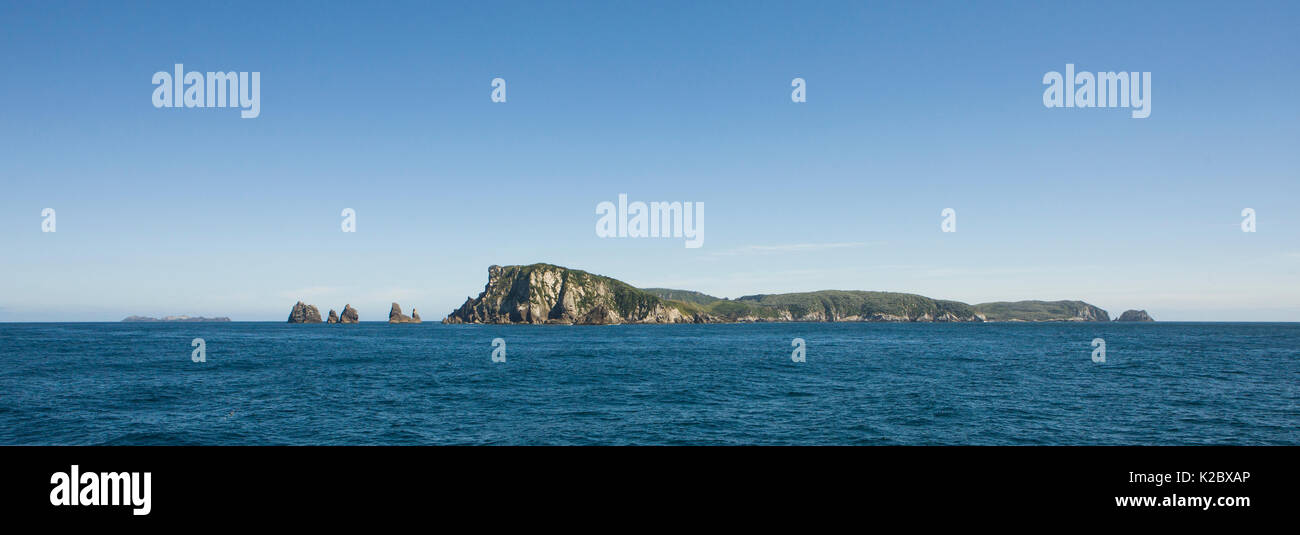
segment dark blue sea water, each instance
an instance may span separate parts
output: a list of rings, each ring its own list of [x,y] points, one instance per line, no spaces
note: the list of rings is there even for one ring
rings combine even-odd
[[[605,326],[290,325],[277,323],[87,324],[0,324],[0,444],[1300,444],[1300,324],[1165,323],[1145,324],[808,324]],[[806,339],[806,363],[791,362],[792,338]],[[491,340],[506,340],[506,363],[491,362]],[[1093,338],[1106,339],[1107,363],[1091,360]],[[193,338],[206,340],[206,363],[191,362]]]

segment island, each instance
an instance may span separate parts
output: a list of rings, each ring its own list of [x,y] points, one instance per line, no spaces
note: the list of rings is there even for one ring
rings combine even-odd
[[[413,306],[412,310],[412,314],[408,316],[402,313],[399,303],[393,302],[390,309],[389,322],[390,324],[421,323],[422,321],[417,311]]]
[[[1109,313],[1084,301],[1024,301],[971,304],[906,293],[850,290],[828,290],[798,293],[749,295],[733,299],[718,298],[696,291],[660,288],[638,288],[616,279],[551,264],[539,264],[488,267],[488,282],[478,297],[471,297],[442,321],[446,324],[548,324],[587,325],[778,322],[1109,322]]]
[[[345,304],[343,310],[338,319],[338,323],[345,324],[355,324],[359,322],[359,312],[349,304]]]
[[[287,323],[296,324],[322,323],[321,315],[318,308],[314,305],[306,304],[299,300],[291,310]],[[346,304],[341,314],[330,308],[325,323],[334,324],[355,324],[359,322],[359,312],[349,304]]]
[[[120,322],[231,322],[230,318],[226,317],[214,317],[210,318],[201,316],[193,317],[185,315],[174,315],[157,318],[133,315],[125,318]]]
[[[1134,310],[1130,309],[1122,313],[1120,317],[1114,320],[1120,322],[1151,322],[1156,321],[1144,310]]]
[[[294,324],[321,323],[322,321],[319,310],[316,306],[306,304],[299,300],[291,310],[287,323]]]

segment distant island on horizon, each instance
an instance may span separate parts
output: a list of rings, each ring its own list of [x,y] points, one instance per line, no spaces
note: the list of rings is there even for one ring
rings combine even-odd
[[[638,288],[616,279],[551,264],[539,263],[527,265],[489,266],[487,284],[477,298],[471,297],[443,320],[444,324],[562,324],[577,325],[787,322],[1109,322],[1110,314],[1098,307],[1079,300],[994,302],[972,305],[956,301],[935,299],[915,294],[892,292],[846,290],[747,295],[736,299],[717,298],[697,291],[662,288]],[[1116,321],[1149,322],[1155,320],[1143,310],[1127,310]]]
[[[231,322],[230,318],[226,317],[214,317],[210,318],[201,316],[193,317],[185,315],[175,315],[158,318],[133,315],[121,320],[121,322]]]

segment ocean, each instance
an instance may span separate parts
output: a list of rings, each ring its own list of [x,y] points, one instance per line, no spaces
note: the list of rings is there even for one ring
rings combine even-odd
[[[233,323],[0,323],[0,445],[261,445],[265,444],[726,445],[1075,445],[1300,444],[1300,323],[995,323],[983,324],[809,323],[591,326],[321,324]],[[1093,362],[1094,338],[1105,340],[1106,363]],[[505,340],[505,362],[492,362],[494,338]],[[794,338],[804,339],[805,362],[792,362]],[[203,338],[205,362],[194,362],[194,338]]]

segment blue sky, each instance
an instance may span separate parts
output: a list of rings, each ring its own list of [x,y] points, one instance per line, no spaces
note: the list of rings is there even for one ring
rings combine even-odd
[[[1300,112],[1300,8],[1294,3],[1110,3],[1008,2],[744,2],[692,2],[292,3],[0,3],[0,230],[0,321],[114,321],[131,314],[227,315],[237,320],[283,320],[299,298],[326,310],[352,303],[366,320],[384,319],[392,300],[436,320],[482,289],[489,264],[549,262],[612,276],[636,285],[682,287],[722,296],[827,289],[894,290],[959,300],[1082,299],[1112,312],[1143,307],[1161,320],[1300,320]],[[260,71],[261,117],[241,120],[236,109],[154,109],[151,76],[178,63],[197,71]],[[705,202],[705,246],[687,250],[680,240],[597,238],[595,208],[624,192],[633,200]],[[1069,63],[1084,71],[1151,71],[1152,116],[1133,120],[1124,109],[1047,109],[1042,76]],[[958,232],[940,233],[941,209],[957,209]],[[807,103],[790,102],[790,79],[807,80]],[[340,232],[341,209],[357,210],[357,233]],[[1240,232],[1240,211],[1255,208],[1258,232]],[[507,80],[507,103],[490,102],[494,77]],[[40,212],[57,209],[57,233],[42,233]]]

